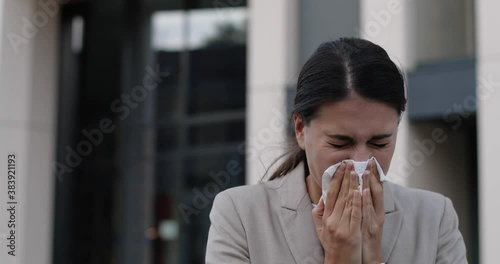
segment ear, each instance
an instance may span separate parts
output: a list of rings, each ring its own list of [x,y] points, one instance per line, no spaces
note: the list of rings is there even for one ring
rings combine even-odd
[[[305,150],[305,142],[304,144],[305,138],[304,132],[305,128],[305,125],[300,115],[296,113],[293,116],[295,132],[296,139],[301,149]]]

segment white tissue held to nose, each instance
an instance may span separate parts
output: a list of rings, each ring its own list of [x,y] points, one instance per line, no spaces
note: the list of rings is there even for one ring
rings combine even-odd
[[[380,165],[374,156],[366,161],[361,161],[345,160],[342,162],[352,161],[354,166],[354,170],[355,170],[359,177],[359,186],[358,188],[362,194],[363,181],[362,176],[365,171],[369,161],[374,160],[376,164],[378,173],[380,176],[380,181],[385,182],[389,180],[384,173]],[[333,165],[326,169],[322,177],[322,192],[323,200],[326,201],[328,187],[330,183],[333,176],[338,168],[343,162],[338,163]]]

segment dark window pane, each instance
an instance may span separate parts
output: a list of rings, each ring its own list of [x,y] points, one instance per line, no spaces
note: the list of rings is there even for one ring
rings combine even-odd
[[[236,151],[232,153],[216,153],[209,155],[203,155],[187,157],[184,161],[184,169],[185,173],[184,178],[185,186],[185,191],[190,195],[194,195],[191,190],[194,188],[201,188],[200,191],[205,192],[208,184],[215,183],[220,191],[221,191],[231,186],[236,186],[244,183],[245,161],[244,156]]]
[[[186,0],[141,0],[147,8],[147,9],[154,10],[177,10],[185,8],[186,4],[185,5]]]
[[[189,28],[188,45],[191,50],[189,54],[190,59],[188,96],[188,113],[191,114],[212,112],[226,110],[240,110],[245,108],[246,80],[246,42],[247,28],[246,24],[247,12],[246,8],[231,8],[223,10],[213,9],[190,11],[188,16]]]
[[[216,9],[246,6],[247,4],[247,0],[189,0],[191,1],[187,1],[191,4],[188,8],[211,8]]]
[[[155,259],[157,263],[171,263],[166,260],[174,256],[179,259],[181,263],[204,263],[205,249],[210,223],[208,219],[215,195],[224,189],[243,184],[245,169],[245,156],[236,152],[229,153],[215,152],[209,155],[192,155],[181,159],[182,163],[177,163],[173,160],[179,160],[179,156],[174,155],[171,160],[159,161],[157,165],[157,192],[155,200],[156,224],[159,236],[155,243]],[[186,208],[197,211],[197,214],[189,213]]]
[[[156,173],[156,182],[155,187],[158,193],[168,193],[175,194],[177,189],[178,184],[177,182],[181,180],[178,174],[178,167],[175,158],[171,158],[169,159],[164,159],[157,161],[155,175]]]
[[[179,64],[179,52],[169,52],[161,51],[156,54],[158,68],[160,66],[160,71],[169,74],[159,85],[156,89],[158,93],[157,103],[158,119],[163,120],[171,118],[178,114],[182,110],[179,104],[180,85],[179,80],[180,73]]]
[[[229,143],[236,143],[241,142],[245,140],[245,120],[237,120],[236,121],[221,123],[211,123],[204,125],[194,126],[188,129],[189,141],[189,145],[193,146],[214,144]]]
[[[177,215],[178,210],[180,190],[183,183],[179,168],[178,156],[172,156],[172,159],[164,159],[156,163],[156,173],[154,205],[155,216],[154,221],[157,237],[153,244],[154,263],[171,263],[180,257],[178,248],[182,237],[180,230],[181,220]]]
[[[157,151],[160,152],[170,151],[175,149],[179,146],[177,144],[178,142],[178,137],[177,135],[178,131],[174,125],[161,125],[157,130]]]
[[[190,82],[188,104],[188,110],[191,114],[207,112],[211,112],[227,110],[239,110],[245,108],[246,82],[246,47],[242,46],[232,46],[234,47],[223,48],[205,49],[191,52],[191,61]]]

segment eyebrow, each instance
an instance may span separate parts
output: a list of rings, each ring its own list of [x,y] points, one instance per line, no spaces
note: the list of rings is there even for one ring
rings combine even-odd
[[[333,134],[335,135],[326,135],[331,138],[340,140],[345,141],[353,141],[353,138],[349,136],[345,135],[337,134]],[[391,134],[385,134],[375,135],[371,137],[369,141],[374,141],[388,138],[392,136],[392,132]]]
[[[392,132],[391,134],[386,134],[374,135],[370,140],[370,141],[375,140],[379,140],[388,138],[392,136]]]

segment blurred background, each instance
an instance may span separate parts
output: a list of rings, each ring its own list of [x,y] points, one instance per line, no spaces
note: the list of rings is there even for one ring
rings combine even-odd
[[[498,35],[500,2],[484,0],[314,0],[107,0],[0,0],[0,155],[16,152],[18,168],[17,254],[15,261],[2,251],[0,257],[3,263],[71,264],[128,263],[162,264],[203,263],[210,221],[208,217],[214,196],[222,190],[239,185],[258,183],[276,157],[283,153],[290,130],[289,118],[295,91],[295,82],[301,66],[321,42],[347,36],[363,37],[381,45],[407,74],[409,105],[399,129],[398,145],[389,174],[392,181],[406,186],[436,191],[451,198],[457,211],[468,252],[469,263],[497,263],[500,214],[497,202],[500,183],[496,165],[500,143],[500,39]],[[6,210],[0,212],[0,247],[4,248],[8,231]],[[7,190],[7,181],[1,180],[0,190]]]

